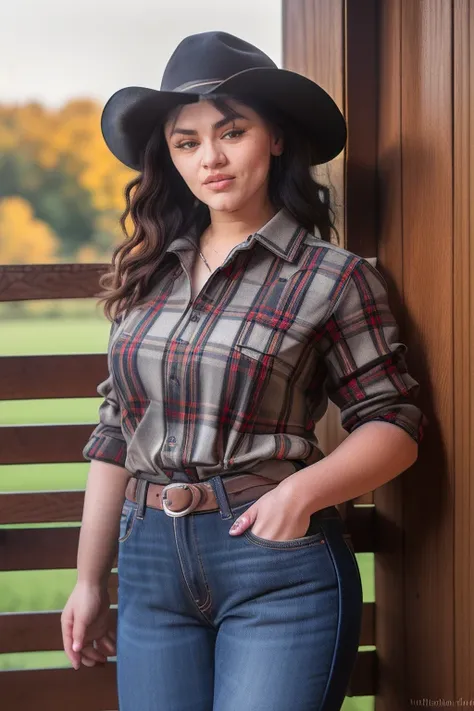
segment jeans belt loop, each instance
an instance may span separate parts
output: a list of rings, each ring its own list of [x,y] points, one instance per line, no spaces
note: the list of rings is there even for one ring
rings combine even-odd
[[[213,489],[219,507],[221,519],[226,520],[233,518],[233,514],[227,493],[222,479],[220,475],[216,475],[209,479],[209,482]]]
[[[147,496],[149,481],[143,478],[139,478],[137,484],[136,488],[135,497],[137,504],[137,509],[136,518],[143,520],[145,512]]]

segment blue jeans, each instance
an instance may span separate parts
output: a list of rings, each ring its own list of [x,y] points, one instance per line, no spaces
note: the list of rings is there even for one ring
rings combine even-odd
[[[335,711],[341,708],[358,649],[362,611],[362,584],[356,559],[343,534],[344,524],[335,506],[312,515],[310,527],[303,538],[277,542],[260,538],[248,530],[234,537],[228,534],[232,522],[254,502],[230,508],[220,488],[220,511],[193,513],[174,519],[161,510],[143,507],[143,518],[137,517],[138,504],[125,500],[122,512],[118,561],[117,679],[120,711]]]

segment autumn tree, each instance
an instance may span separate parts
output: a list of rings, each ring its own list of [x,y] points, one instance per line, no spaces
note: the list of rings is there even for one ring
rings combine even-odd
[[[136,174],[121,164],[111,153],[104,142],[100,129],[101,106],[88,99],[76,99],[69,102],[58,110],[50,109],[34,102],[28,104],[0,107],[0,199],[19,197],[32,207],[32,219],[48,224],[52,233],[57,236],[57,251],[60,258],[69,259],[107,253],[122,236],[119,224],[119,217],[125,206],[124,193],[125,184]]]
[[[0,200],[0,264],[28,264],[53,263],[57,261],[57,252],[59,245],[58,239],[48,224],[35,217],[31,205],[23,198],[16,196]]]

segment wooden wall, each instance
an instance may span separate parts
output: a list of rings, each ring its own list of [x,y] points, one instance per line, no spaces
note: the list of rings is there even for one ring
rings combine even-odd
[[[473,564],[470,483],[472,448],[470,442],[473,395],[472,367],[469,361],[473,330],[470,308],[473,297],[470,210],[470,168],[473,158],[469,135],[472,117],[470,40],[474,9],[471,2],[438,0],[385,0],[379,3],[379,99],[378,158],[380,219],[378,233],[379,257],[391,277],[396,294],[394,300],[411,350],[410,367],[422,386],[422,400],[431,425],[416,465],[395,483],[375,494],[376,507],[386,515],[381,519],[380,538],[387,552],[378,557],[376,588],[387,614],[393,607],[394,588],[400,601],[397,618],[401,623],[397,636],[387,627],[378,642],[382,665],[388,672],[381,675],[380,698],[397,698],[405,704],[439,701],[440,708],[451,708],[459,699],[474,705],[474,668],[469,641],[473,631],[471,569]],[[403,555],[389,552],[398,538]],[[393,708],[388,702],[381,702],[379,708]]]
[[[469,486],[474,455],[471,434],[474,394],[474,377],[472,361],[474,298],[471,212],[474,123],[473,56],[469,46],[474,38],[474,2],[469,0],[285,0],[284,5],[285,67],[303,72],[323,85],[343,108],[349,123],[349,141],[343,162],[333,170],[344,200],[343,223],[346,248],[364,256],[378,256],[378,267],[389,283],[391,306],[399,322],[402,340],[408,344],[407,365],[421,386],[420,404],[431,421],[416,465],[374,493],[376,513],[376,636],[378,664],[377,711],[396,711],[420,706],[447,708],[462,704],[474,706],[473,612],[472,608],[474,487]]]

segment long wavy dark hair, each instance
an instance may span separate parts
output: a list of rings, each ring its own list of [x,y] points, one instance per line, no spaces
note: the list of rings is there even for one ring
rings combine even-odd
[[[99,284],[102,290],[97,296],[99,303],[104,303],[104,315],[112,321],[144,302],[166,246],[177,236],[193,226],[201,234],[211,222],[209,208],[192,193],[173,164],[165,137],[163,120],[151,136],[141,157],[141,172],[125,186],[126,207],[120,219],[120,224],[125,238],[113,251],[110,270],[99,278]],[[317,226],[322,239],[329,242],[333,231],[339,244],[339,237],[335,224],[335,214],[331,204],[330,188],[318,182],[311,173],[309,142],[304,133],[276,109],[254,97],[214,95],[206,98],[227,118],[235,118],[235,112],[228,102],[231,98],[250,107],[266,122],[284,136],[284,149],[280,157],[272,156],[268,179],[269,198],[276,209],[286,208],[303,227],[312,233]],[[129,216],[133,225],[133,233],[129,236],[125,222]]]

